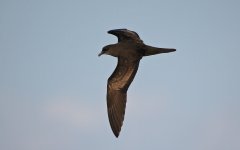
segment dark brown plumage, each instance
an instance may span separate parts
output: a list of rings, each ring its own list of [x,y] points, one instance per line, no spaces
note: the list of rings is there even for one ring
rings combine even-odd
[[[118,58],[118,63],[116,68],[108,80],[107,89],[107,100],[108,116],[111,128],[115,136],[118,137],[123,123],[125,112],[127,97],[127,91],[130,85],[133,80],[138,69],[139,63],[142,57],[145,56],[153,55],[162,53],[166,53],[176,51],[176,49],[166,48],[160,48],[149,46],[143,43],[139,36],[136,32],[125,29],[118,29],[114,30],[111,30],[107,32],[118,37],[118,43],[105,46],[99,55],[105,54],[113,56]]]

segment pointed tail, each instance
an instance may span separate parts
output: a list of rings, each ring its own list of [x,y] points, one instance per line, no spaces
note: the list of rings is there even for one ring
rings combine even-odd
[[[145,44],[144,51],[144,56],[148,56],[162,53],[167,53],[176,51],[176,49],[170,48],[159,48],[146,45]]]

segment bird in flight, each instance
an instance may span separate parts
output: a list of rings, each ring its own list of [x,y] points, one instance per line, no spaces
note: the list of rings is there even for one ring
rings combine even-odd
[[[118,40],[118,43],[105,46],[99,54],[98,56],[105,54],[110,55],[114,57],[117,57],[118,61],[117,65],[112,75],[108,78],[107,87],[107,106],[109,122],[113,132],[116,137],[118,137],[123,123],[125,112],[127,97],[127,91],[130,85],[133,80],[138,69],[139,63],[143,56],[148,56],[163,53],[167,53],[176,51],[176,49],[170,48],[159,48],[150,46],[143,43],[139,36],[136,32],[125,29],[116,29],[108,31],[108,33],[117,36]]]

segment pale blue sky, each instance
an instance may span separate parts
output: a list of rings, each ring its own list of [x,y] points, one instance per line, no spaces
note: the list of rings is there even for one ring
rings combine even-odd
[[[120,1],[86,1],[68,0],[64,1],[50,0],[0,0],[0,126],[0,150],[103,150],[112,149],[116,150],[129,149],[143,150],[150,149],[175,150],[236,150],[240,149],[240,60],[240,18],[240,2],[232,0],[222,0],[218,1],[208,0],[194,1],[186,0],[182,1],[172,0],[164,1],[160,0],[152,1],[148,0]],[[105,97],[106,93],[106,82],[116,65],[116,59],[108,56],[98,58],[97,55],[105,45],[117,42],[117,38],[106,33],[109,29],[126,28],[137,32],[147,45],[176,48],[177,52],[144,58],[141,62],[139,70],[133,83],[129,89],[127,107],[124,124],[119,138],[115,139],[108,122]]]

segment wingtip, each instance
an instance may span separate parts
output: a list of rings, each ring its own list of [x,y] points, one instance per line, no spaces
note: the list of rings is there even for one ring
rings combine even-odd
[[[118,29],[112,29],[107,32],[117,31],[127,30],[129,29],[124,28],[120,28]]]
[[[120,32],[127,31],[129,30],[125,28],[120,28],[122,29],[113,29],[108,31],[107,33],[115,35]]]
[[[119,133],[114,133],[115,137],[118,138],[119,137]]]
[[[110,123],[112,131],[116,138],[118,138],[120,134],[121,130],[121,126],[119,127],[114,126],[113,123]]]

